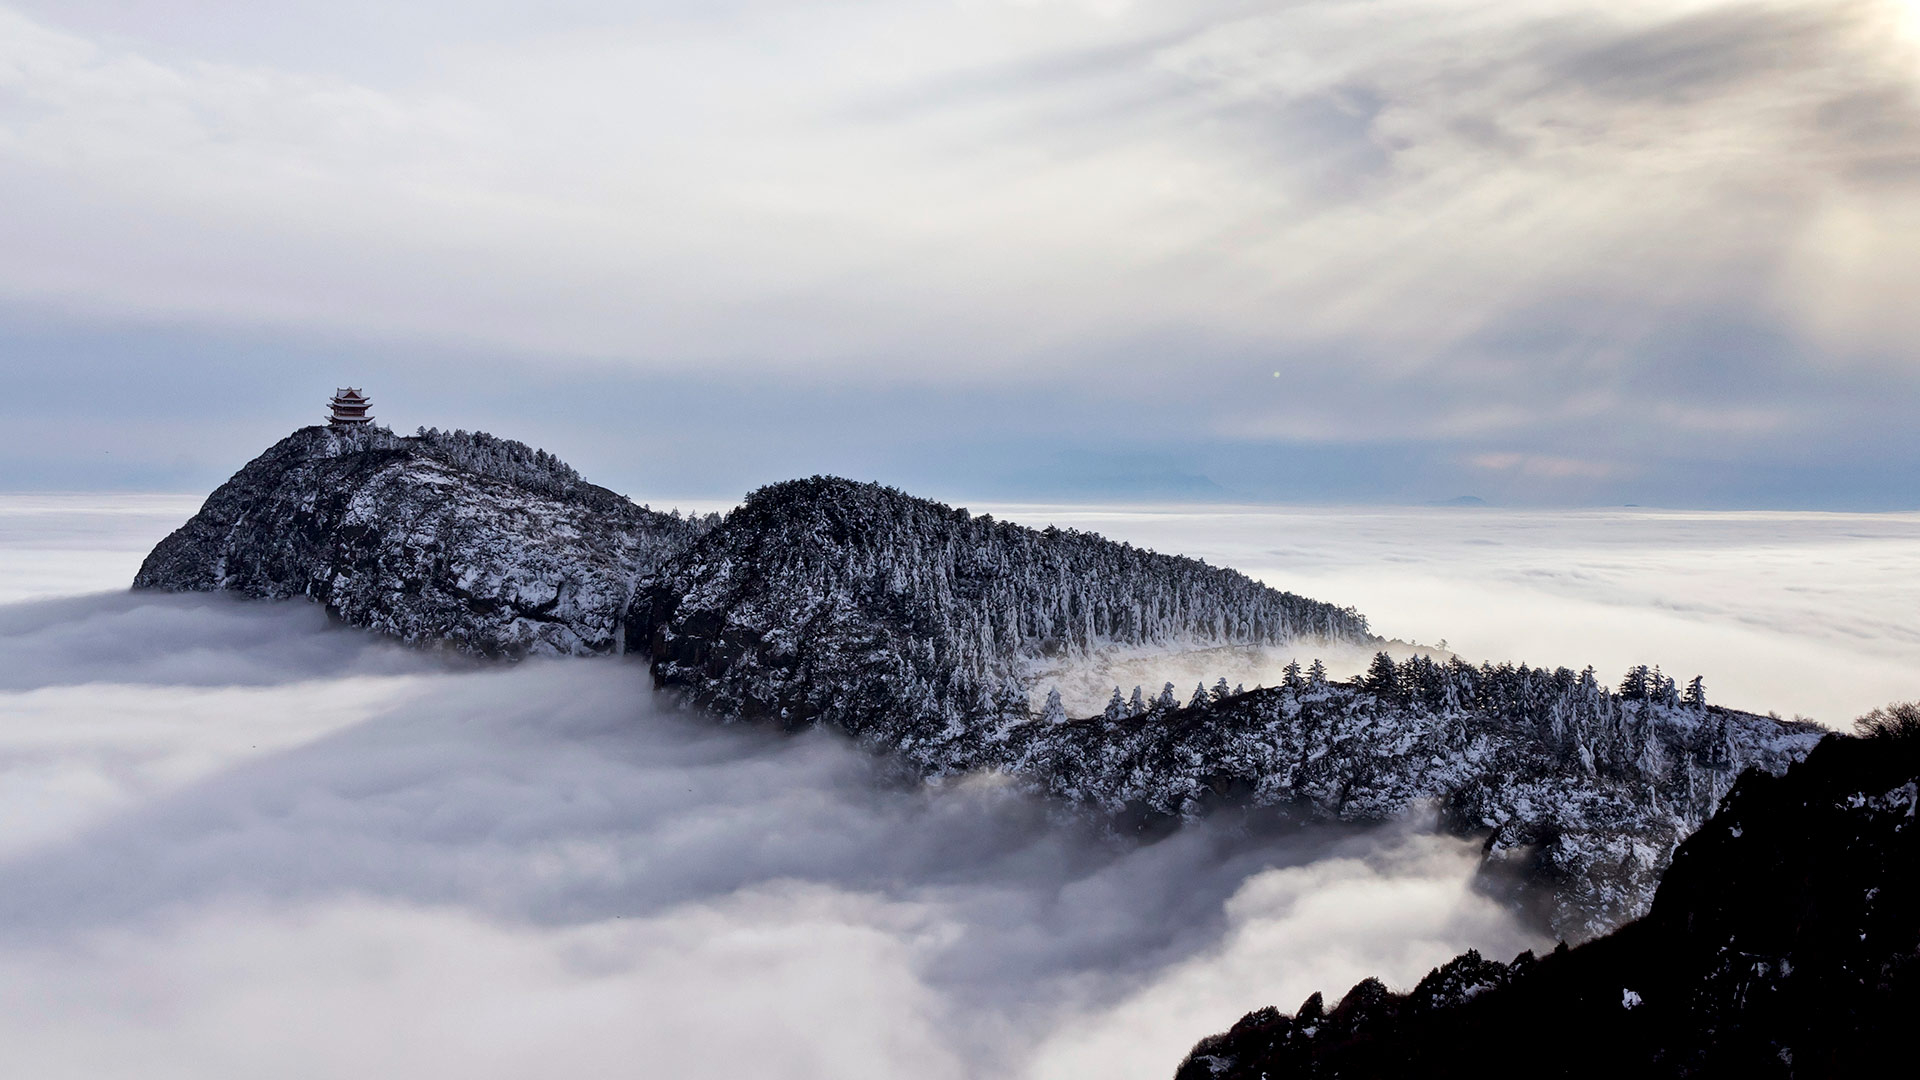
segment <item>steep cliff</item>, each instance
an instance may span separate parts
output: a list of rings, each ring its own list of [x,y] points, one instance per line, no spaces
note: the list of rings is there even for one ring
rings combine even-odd
[[[703,525],[645,509],[610,491],[585,482],[558,460],[517,442],[461,432],[398,437],[385,429],[312,427],[295,432],[252,461],[212,494],[194,517],[158,545],[144,562],[133,586],[176,591],[226,590],[257,598],[313,597],[347,622],[416,643],[440,643],[486,655],[592,654],[619,648],[619,626],[637,582],[696,537]]]

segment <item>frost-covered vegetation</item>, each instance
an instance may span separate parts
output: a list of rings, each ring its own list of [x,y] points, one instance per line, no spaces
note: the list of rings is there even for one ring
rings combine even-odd
[[[1675,845],[1710,815],[1738,776],[1750,766],[1777,773],[1805,754],[1825,730],[1710,706],[1699,678],[1683,690],[1656,669],[1634,667],[1614,690],[1587,671],[1439,662],[1420,655],[1398,663],[1381,652],[1368,674],[1344,683],[1329,682],[1317,661],[1305,671],[1292,664],[1279,687],[1237,694],[1219,682],[1182,705],[1171,683],[1156,695],[1116,693],[1103,715],[1063,722],[1016,725],[1007,740],[1005,769],[1059,797],[1112,810],[1189,816],[1222,804],[1286,807],[1309,817],[1380,821],[1432,802],[1454,832],[1489,835],[1488,854],[1498,861],[1519,860],[1523,876],[1556,885],[1547,920],[1565,937],[1587,937],[1642,913]]]
[[[432,455],[468,472],[504,480],[528,490],[559,496],[573,493],[586,483],[575,469],[548,452],[514,440],[500,438],[487,433],[422,427],[416,431],[414,438]]]
[[[1038,664],[1118,646],[1192,647],[1375,641],[1358,612],[1272,589],[1236,572],[1070,530],[1032,530],[871,484],[819,477],[763,487],[655,582],[631,624],[630,648],[651,651],[660,682],[686,688],[702,705],[729,716],[774,719],[792,728],[824,722],[896,751],[934,773],[970,768],[992,759],[986,746],[1005,726],[1028,717],[1028,674]]]

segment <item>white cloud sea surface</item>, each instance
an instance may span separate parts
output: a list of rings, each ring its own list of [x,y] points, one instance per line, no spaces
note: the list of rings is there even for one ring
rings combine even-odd
[[[127,580],[141,551],[192,507],[76,496],[60,508],[0,498],[0,654],[0,1038],[4,1071],[41,1077],[678,1076],[1167,1076],[1191,1042],[1265,1003],[1290,1009],[1314,989],[1336,994],[1369,973],[1403,986],[1465,947],[1500,956],[1541,944],[1468,886],[1472,848],[1406,828],[1251,834],[1208,823],[1147,847],[1112,843],[1000,785],[979,780],[924,789],[826,734],[783,738],[662,708],[639,664],[613,660],[478,667],[404,650],[330,624],[312,606],[118,594],[46,597]],[[1119,511],[995,508],[1018,521],[1073,524],[1243,567],[1280,585],[1367,610],[1380,630],[1485,656],[1615,666],[1637,659],[1702,670],[1721,700],[1836,718],[1894,696],[1915,649],[1896,608],[1911,609],[1920,522],[1909,516],[1516,514],[1499,511]],[[1776,702],[1767,668],[1788,658],[1822,674]]]

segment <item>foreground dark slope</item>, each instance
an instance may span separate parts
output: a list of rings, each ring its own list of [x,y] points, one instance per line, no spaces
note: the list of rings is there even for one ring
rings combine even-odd
[[[659,684],[683,689],[701,706],[724,716],[773,720],[789,728],[828,723],[936,773],[998,764],[1007,726],[1027,718],[1030,668],[1038,661],[1089,655],[1111,647],[1150,645],[1173,649],[1308,642],[1372,643],[1364,618],[1355,612],[1266,587],[1237,572],[1072,531],[1028,529],[870,484],[817,477],[763,487],[653,583],[629,622],[629,649],[651,653]]]
[[[1749,772],[1707,824],[1680,847],[1646,917],[1588,945],[1537,959],[1525,953],[1509,966],[1468,953],[1430,974],[1409,995],[1390,994],[1375,980],[1361,982],[1329,1013],[1317,993],[1291,1018],[1269,1008],[1250,1013],[1228,1032],[1203,1040],[1178,1070],[1179,1080],[1281,1080],[1288,1077],[1485,1077],[1489,1076],[1852,1077],[1906,1071],[1912,1051],[1911,1024],[1920,1000],[1920,834],[1915,824],[1920,768],[1920,710],[1908,709],[1906,722],[1870,739],[1831,736],[1782,777]]]
[[[619,625],[638,581],[697,536],[699,524],[647,510],[604,488],[586,483],[556,458],[518,443],[481,434],[428,432],[401,438],[382,428],[315,427],[299,430],[259,456],[213,493],[194,517],[153,549],[133,586],[184,592],[222,590],[257,598],[312,597],[347,622],[416,643],[440,643],[487,655],[592,654],[619,648]]]

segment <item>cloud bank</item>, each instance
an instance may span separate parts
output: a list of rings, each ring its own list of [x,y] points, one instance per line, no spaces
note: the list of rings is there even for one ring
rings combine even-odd
[[[1276,587],[1353,606],[1367,614],[1376,633],[1432,646],[1443,643],[1469,660],[1574,667],[1592,663],[1603,680],[1617,680],[1630,664],[1662,664],[1671,676],[1704,675],[1710,701],[1763,713],[1802,714],[1841,728],[1869,709],[1919,694],[1920,640],[1910,618],[1920,596],[1920,514],[1706,513],[1627,509],[1568,512],[1484,508],[1330,509],[1239,507],[1067,507],[1026,504],[976,507],[1025,524],[1083,528],[1159,550],[1183,552],[1242,570]],[[1264,670],[1221,671],[1235,679],[1274,681],[1273,660]],[[1355,660],[1329,657],[1330,669],[1352,672]]]
[[[1217,819],[1149,845],[1114,840],[991,781],[923,787],[827,734],[788,737],[713,723],[652,698],[644,667],[619,660],[481,667],[395,646],[329,624],[313,606],[114,593],[0,604],[0,895],[0,1063],[22,1076],[76,1077],[613,1076],[1166,1076],[1190,1043],[1262,1003],[1287,1008],[1371,974],[1402,986],[1469,946],[1499,957],[1542,944],[1469,887],[1473,847],[1405,829],[1273,831]],[[1385,632],[1449,642],[1470,656],[1608,664],[1613,655],[1707,673],[1711,696],[1750,707],[1851,709],[1850,696],[1909,697],[1916,526],[1911,515],[1722,514],[1073,509],[993,507],[1037,526],[1051,520],[1246,567],[1279,585],[1362,605]],[[37,596],[36,572],[72,582],[129,574],[128,553],[165,522],[147,499],[0,498],[0,539],[40,553],[32,564],[0,545],[0,592]]]
[[[1149,844],[1112,836],[987,778],[928,786],[824,732],[797,737],[717,724],[653,696],[645,666],[628,660],[484,665],[392,644],[330,623],[316,606],[121,591],[0,604],[0,872],[0,1069],[30,1076],[526,1077],[531,1075],[741,1077],[1166,1075],[1193,1040],[1253,1007],[1380,974],[1405,984],[1467,946],[1506,954],[1539,942],[1470,886],[1474,846],[1404,828],[1280,830],[1220,819]],[[139,547],[171,524],[153,498],[0,497],[0,595],[35,596],[59,583],[129,575]]]
[[[155,1076],[571,1075],[812,1076],[1165,1075],[1190,1041],[1273,993],[1382,971],[1406,981],[1470,943],[1508,952],[1531,942],[1495,905],[1469,891],[1473,848],[1417,832],[1196,827],[1149,846],[1107,837],[999,784],[974,780],[929,789],[830,735],[783,737],[661,708],[639,664],[589,661],[470,671],[381,647],[347,648],[302,605],[178,604],[157,653],[121,670],[114,649],[151,616],[149,598],[108,597],[65,606],[76,618],[13,625],[8,639],[36,660],[36,686],[0,690],[0,803],[20,810],[0,819],[0,1022],[9,1070],[49,1077],[136,1073]],[[168,682],[169,653],[194,674]],[[212,657],[229,653],[230,679],[218,680]],[[244,636],[271,656],[230,647]],[[259,678],[268,657],[282,677]]]

